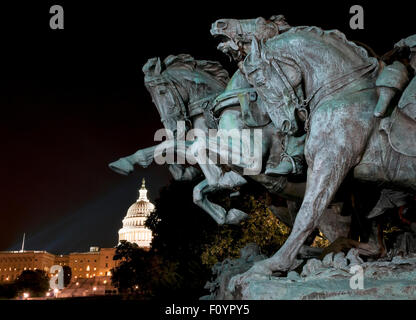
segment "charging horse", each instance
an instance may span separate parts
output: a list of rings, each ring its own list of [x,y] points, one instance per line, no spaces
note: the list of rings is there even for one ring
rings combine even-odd
[[[365,50],[346,40],[345,36],[337,31],[327,31],[314,27],[297,27],[262,43],[254,38],[251,47],[251,52],[240,66],[247,79],[255,88],[265,103],[269,114],[275,121],[277,129],[290,135],[299,129],[295,114],[300,109],[307,111],[308,115],[305,125],[307,133],[305,149],[305,156],[308,167],[306,190],[302,205],[298,213],[290,236],[277,253],[268,259],[258,262],[247,272],[232,279],[230,286],[235,288],[254,273],[269,274],[275,271],[286,271],[295,268],[299,263],[295,257],[304,241],[316,226],[325,209],[330,203],[343,180],[352,169],[356,178],[368,181],[384,182],[414,193],[416,189],[416,158],[394,152],[386,139],[381,138],[378,132],[380,121],[374,118],[373,114],[378,98],[375,86],[378,64],[376,60],[368,56]]]
[[[165,152],[172,154],[176,152],[179,158],[186,159],[192,159],[196,162],[188,148],[195,142],[185,140],[186,131],[193,129],[208,136],[207,113],[207,108],[218,95],[223,92],[229,80],[227,71],[217,62],[202,60],[196,60],[188,54],[174,55],[168,56],[163,62],[158,58],[149,59],[142,69],[145,75],[145,84],[160,115],[164,127],[170,134],[167,140],[158,145],[139,150],[133,154],[122,158],[109,164],[110,168],[118,173],[126,175],[134,170],[135,163],[146,168],[156,157],[162,157]],[[241,218],[247,215],[241,211],[233,208],[227,211],[222,207],[208,200],[207,195],[219,187],[227,189],[231,189],[247,182],[244,178],[232,171],[223,173],[220,167],[212,162],[205,163],[199,162],[199,169],[192,166],[187,166],[176,163],[169,163],[169,169],[175,180],[192,180],[201,174],[200,168],[205,176],[209,176],[210,182],[205,179],[195,186],[193,193],[194,203],[211,215],[218,224],[230,223],[237,223]],[[182,130],[178,130],[178,122],[185,123],[186,127]],[[177,139],[185,141],[183,147],[178,147]]]

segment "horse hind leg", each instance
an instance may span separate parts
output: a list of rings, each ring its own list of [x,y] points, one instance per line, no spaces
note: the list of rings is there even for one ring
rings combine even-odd
[[[206,179],[205,179],[193,188],[193,199],[194,203],[205,211],[220,225],[224,224],[226,220],[226,210],[222,207],[208,200],[207,194],[215,190],[213,187],[209,185]]]
[[[214,191],[217,191],[218,189],[208,184],[207,180],[204,180],[194,187],[193,194],[193,202],[209,214],[219,225],[228,224],[239,224],[240,222],[248,217],[248,214],[238,209],[232,208],[227,212],[225,208],[208,200],[207,195],[208,194]]]

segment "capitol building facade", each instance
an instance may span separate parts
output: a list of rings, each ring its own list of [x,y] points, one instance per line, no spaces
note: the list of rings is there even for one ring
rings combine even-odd
[[[122,222],[123,226],[118,232],[119,236],[119,242],[125,240],[132,243],[136,243],[139,247],[144,248],[150,248],[152,239],[152,231],[145,226],[145,222],[150,214],[150,213],[154,211],[155,207],[147,198],[147,190],[145,186],[145,179],[143,179],[141,188],[139,190],[139,194],[138,198],[135,203],[130,206],[125,217]]]
[[[90,247],[89,252],[72,252],[68,254],[60,255],[54,254],[44,251],[24,250],[24,240],[20,251],[0,251],[0,284],[8,283],[12,283],[18,279],[23,271],[28,270],[40,270],[44,271],[51,277],[50,269],[53,265],[68,266],[71,271],[71,282],[55,296],[60,298],[69,297],[83,297],[87,296],[115,294],[118,290],[112,285],[111,278],[113,269],[118,266],[118,261],[112,260],[115,254],[116,248],[101,248],[96,246]],[[118,231],[119,241],[125,240],[132,243],[136,243],[139,247],[147,249],[151,248],[152,236],[152,231],[145,226],[145,222],[150,214],[156,207],[147,199],[147,190],[143,179],[138,198],[129,208],[126,215],[122,221],[122,228]],[[50,297],[51,292],[49,290],[46,297]]]

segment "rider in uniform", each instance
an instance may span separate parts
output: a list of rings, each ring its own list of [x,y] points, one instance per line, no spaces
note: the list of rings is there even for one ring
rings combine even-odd
[[[413,78],[409,84],[407,71],[402,63],[397,61],[385,68],[379,76],[377,82],[380,92],[380,97],[374,113],[377,117],[383,116],[388,108],[390,102],[399,91],[405,88],[396,108],[407,117],[410,121],[416,121],[416,34],[402,40],[395,44],[395,52],[404,51],[408,56],[408,64],[413,70]],[[388,189],[384,189],[376,205],[366,218],[372,219],[384,213],[391,208],[404,206],[407,202],[410,195],[402,191]],[[382,119],[381,128],[388,133],[391,127],[391,116]],[[412,132],[407,132],[400,137],[412,139]],[[391,79],[387,78],[391,75]]]
[[[378,77],[376,82],[379,92],[379,99],[375,109],[374,114],[376,117],[380,117],[384,116],[391,102],[396,95],[397,94],[403,92],[401,99],[399,103],[399,108],[403,103],[403,102],[411,97],[413,91],[413,102],[414,100],[414,95],[416,84],[415,77],[409,85],[409,73],[405,65],[399,61],[394,61],[393,63],[385,67]],[[395,44],[394,52],[398,52],[408,50],[410,50],[409,64],[416,72],[416,34],[402,40]],[[402,91],[406,88],[406,91]]]
[[[374,112],[375,117],[380,117],[384,116],[391,102],[396,95],[402,93],[400,100],[397,107],[403,109],[407,106],[405,113],[410,114],[411,118],[416,119],[416,77],[413,73],[413,79],[409,82],[409,77],[412,76],[405,65],[399,61],[395,61],[391,64],[386,66],[377,78],[376,85],[379,91],[379,99]],[[269,159],[266,168],[266,174],[273,175],[299,174],[303,172],[305,160],[304,159],[304,145],[306,135],[296,137],[291,135],[286,135],[285,145],[282,147],[277,144],[273,145]],[[401,51],[410,50],[409,65],[415,74],[416,70],[416,34],[402,40],[395,44],[395,51]],[[283,153],[279,148],[284,149]],[[278,142],[283,139],[277,139]]]

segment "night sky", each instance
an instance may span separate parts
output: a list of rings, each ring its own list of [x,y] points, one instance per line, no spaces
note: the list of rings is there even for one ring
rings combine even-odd
[[[209,33],[211,23],[220,18],[243,18],[268,17],[275,14],[284,14],[291,25],[316,25],[325,29],[340,29],[351,40],[359,40],[369,45],[380,55],[391,49],[394,43],[404,37],[416,33],[414,10],[407,8],[406,2],[395,1],[388,7],[366,1],[344,2],[332,1],[330,6],[318,1],[292,1],[287,5],[283,1],[253,2],[250,6],[224,7],[225,2],[199,1],[163,4],[159,1],[148,1],[146,7],[120,1],[110,3],[63,1],[43,1],[19,2],[12,6],[0,5],[1,54],[0,121],[1,150],[0,165],[1,190],[0,215],[0,250],[18,249],[24,231],[27,235],[26,249],[46,250],[56,253],[87,250],[90,245],[109,247],[116,245],[118,237],[117,232],[128,207],[135,201],[141,178],[146,177],[150,200],[156,200],[161,187],[169,183],[170,176],[166,167],[154,165],[146,169],[139,169],[129,177],[121,176],[108,169],[108,163],[152,144],[154,132],[161,127],[159,116],[143,84],[142,65],[150,58],[156,56],[163,58],[170,54],[189,53],[200,59],[219,60],[232,74],[237,66],[216,49],[217,42]],[[362,4],[365,11],[365,30],[351,30],[349,26],[349,9],[352,4]],[[49,7],[54,4],[62,4],[65,14],[65,30],[49,30]],[[180,207],[172,207],[172,214],[180,215]]]

